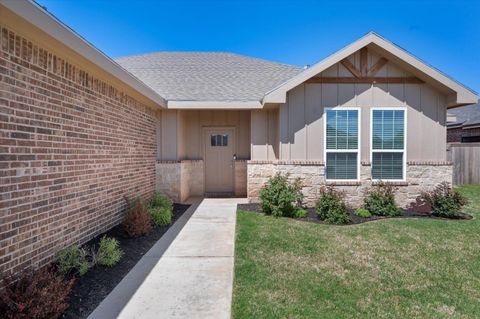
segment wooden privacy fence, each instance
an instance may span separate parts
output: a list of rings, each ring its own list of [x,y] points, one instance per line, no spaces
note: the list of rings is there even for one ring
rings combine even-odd
[[[480,184],[480,143],[454,143],[448,144],[447,151],[447,160],[453,162],[453,184]]]

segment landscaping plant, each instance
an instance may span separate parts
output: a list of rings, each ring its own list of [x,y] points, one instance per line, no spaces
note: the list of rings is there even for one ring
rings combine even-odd
[[[269,179],[268,183],[260,190],[260,196],[262,211],[267,215],[271,215],[275,217],[297,217],[299,209],[302,209],[301,204],[303,199],[303,195],[301,191],[301,184],[299,179],[296,179],[293,183],[288,180],[288,176],[277,174]]]
[[[450,218],[458,216],[463,206],[467,205],[467,199],[460,193],[452,188],[448,182],[442,182],[431,191],[429,192],[423,192],[420,197],[431,206],[433,214],[437,215],[437,216]]]
[[[143,236],[148,234],[152,229],[152,223],[150,215],[145,209],[141,202],[138,199],[132,209],[129,200],[125,196],[125,200],[127,201],[127,208],[130,208],[122,224],[124,229],[128,236],[133,238]]]
[[[355,210],[354,214],[359,217],[366,218],[370,217],[371,215],[371,214],[367,209],[363,208],[359,208]]]
[[[307,215],[307,210],[303,208],[298,208],[295,212],[293,217],[296,218],[305,218]]]
[[[331,224],[344,224],[349,223],[351,219],[346,206],[344,199],[344,194],[336,190],[333,187],[329,186],[321,189],[320,192],[320,197],[316,204],[316,210],[319,218],[324,221]]]
[[[90,256],[87,250],[79,245],[75,244],[58,252],[56,255],[56,259],[57,271],[62,275],[67,275],[78,274],[81,276],[85,274],[92,266],[91,262],[88,260]]]
[[[174,210],[173,209],[173,202],[167,197],[159,192],[155,192],[151,199],[149,203],[149,207],[162,208],[164,208],[170,211]]]
[[[62,276],[58,275],[50,268],[44,268],[36,271],[26,270],[14,278],[4,278],[5,289],[0,292],[0,317],[8,319],[32,318],[41,319],[54,319],[59,317],[69,306],[66,300],[71,291],[74,280],[65,281]]]
[[[374,215],[383,216],[397,216],[400,212],[400,208],[396,205],[394,196],[395,188],[389,184],[381,183],[371,188],[371,189],[366,192],[364,199],[364,208]]]
[[[123,253],[119,246],[119,242],[114,238],[109,238],[104,235],[100,241],[99,248],[95,256],[96,263],[100,265],[110,267],[118,263],[121,258]]]
[[[173,204],[171,200],[167,197],[159,192],[155,192],[152,198],[149,203],[147,210],[151,217],[152,221],[155,226],[165,226],[171,223],[173,216]]]
[[[148,209],[148,213],[150,214],[152,221],[155,226],[164,226],[169,225],[172,221],[173,214],[172,211],[166,208],[160,207],[149,207]]]

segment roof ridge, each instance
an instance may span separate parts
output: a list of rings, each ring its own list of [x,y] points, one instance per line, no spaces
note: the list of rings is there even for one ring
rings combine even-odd
[[[302,69],[302,67],[296,65],[284,63],[285,62],[279,62],[256,57],[244,54],[237,53],[233,52],[221,51],[154,51],[152,52],[148,52],[139,54],[135,54],[119,57],[114,58],[115,61],[130,58],[146,56],[160,54],[222,54],[235,56],[242,57],[267,63],[272,63],[277,65],[281,65],[297,69]]]

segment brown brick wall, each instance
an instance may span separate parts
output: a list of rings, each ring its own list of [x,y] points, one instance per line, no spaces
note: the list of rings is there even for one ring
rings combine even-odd
[[[158,121],[158,112],[139,103],[129,96],[56,55],[61,53],[47,51],[39,45],[21,37],[0,25],[0,263],[0,270],[8,273],[32,266],[41,266],[49,262],[56,251],[65,246],[75,242],[83,242],[119,223],[123,216],[125,206],[123,196],[147,198],[155,189],[155,131]]]
[[[461,128],[450,128],[448,129],[447,130],[447,142],[451,143],[456,142],[461,142],[462,138],[462,137],[475,136],[480,136],[480,128],[465,129]]]

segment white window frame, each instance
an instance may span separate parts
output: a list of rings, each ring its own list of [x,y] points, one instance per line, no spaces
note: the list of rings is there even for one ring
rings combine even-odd
[[[403,153],[402,163],[403,167],[402,176],[403,174],[403,179],[373,179],[372,169],[371,174],[372,182],[378,182],[382,181],[387,182],[406,182],[407,179],[406,174],[407,150],[408,135],[407,132],[407,107],[390,107],[370,107],[370,142],[369,140],[370,147],[370,166],[373,170],[373,152],[386,153]],[[385,110],[396,111],[400,110],[404,111],[404,138],[403,149],[381,150],[373,150],[373,111],[376,110]]]
[[[324,142],[324,155],[323,153],[324,161],[324,170],[325,180],[329,182],[360,182],[360,164],[361,152],[360,154],[361,146],[361,123],[362,119],[361,114],[361,107],[324,107],[324,137],[323,135]],[[356,110],[358,113],[358,121],[357,126],[358,136],[357,149],[349,149],[331,150],[327,150],[327,110]],[[357,153],[357,179],[327,179],[327,153],[333,153]]]

